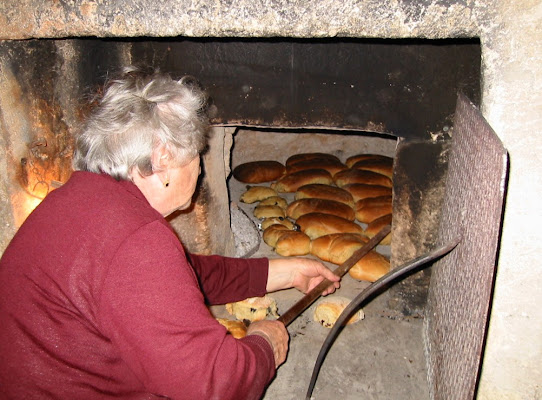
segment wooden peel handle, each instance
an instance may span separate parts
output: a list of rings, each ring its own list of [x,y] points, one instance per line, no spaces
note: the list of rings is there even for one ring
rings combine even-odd
[[[322,294],[332,283],[330,280],[325,279],[303,297],[288,310],[277,319],[286,326],[287,326],[294,320]],[[391,231],[391,225],[387,225],[381,229],[378,233],[359,249],[354,252],[347,260],[333,271],[334,274],[340,277],[344,276],[355,264],[381,242]]]

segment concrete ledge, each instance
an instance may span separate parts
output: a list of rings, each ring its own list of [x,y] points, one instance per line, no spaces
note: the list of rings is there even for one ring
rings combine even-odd
[[[166,3],[149,0],[134,1],[122,0],[112,2],[90,1],[79,1],[68,4],[64,2],[46,2],[35,0],[25,0],[18,2],[11,1],[0,3],[0,39],[22,39],[34,37],[53,38],[75,36],[121,37],[148,36],[164,37],[168,36],[223,37],[227,36],[250,37],[332,37],[336,36],[353,37],[379,37],[392,38],[409,37],[440,38],[477,36],[479,22],[476,18],[483,17],[491,10],[492,1],[473,1],[451,0],[416,1],[372,0],[360,2],[353,0],[340,1],[332,0],[321,0],[316,2],[302,1],[269,0],[228,2],[211,2],[174,0]]]

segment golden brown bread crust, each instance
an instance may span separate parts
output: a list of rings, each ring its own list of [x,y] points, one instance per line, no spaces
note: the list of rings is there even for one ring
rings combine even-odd
[[[257,219],[261,219],[275,217],[280,217],[284,218],[286,216],[284,209],[278,206],[272,205],[259,205],[254,208],[253,214]]]
[[[337,186],[342,187],[348,184],[358,183],[384,186],[392,188],[392,182],[390,178],[384,175],[371,171],[362,170],[356,169],[346,169],[348,170],[341,171],[337,173],[333,176],[333,180]]]
[[[286,200],[286,199],[283,198],[279,196],[272,196],[265,199],[261,200],[259,204],[260,206],[265,205],[271,205],[278,206],[284,209],[286,209],[288,204]]]
[[[367,160],[382,160],[389,163],[391,166],[393,163],[393,158],[391,157],[386,156],[378,154],[359,154],[347,158],[345,165],[350,168],[356,163],[360,161]]]
[[[318,322],[327,328],[332,328],[343,311],[350,303],[351,299],[341,296],[331,295],[333,296],[328,296],[318,301],[314,310],[313,315],[314,320]],[[360,309],[347,320],[346,325],[354,323],[364,319],[364,313],[362,309]]]
[[[323,199],[307,198],[296,200],[290,204],[286,210],[286,215],[294,220],[306,214],[315,212],[329,214],[338,216],[351,221],[355,221],[355,212],[350,206],[336,201]]]
[[[296,231],[284,231],[284,233],[280,235],[277,241],[274,249],[276,253],[282,256],[301,256],[309,254],[310,250],[310,244],[311,240],[307,235],[302,232]]]
[[[309,236],[313,240],[319,237],[333,233],[350,233],[363,234],[363,228],[354,222],[335,215],[319,213],[310,213],[301,216],[296,220],[296,224],[299,226],[300,230]]]
[[[234,168],[232,173],[235,179],[241,182],[248,183],[261,183],[274,181],[285,175],[286,169],[284,165],[277,161],[267,160],[263,160],[261,161],[254,161],[241,164]]]
[[[323,169],[309,169],[295,172],[284,176],[277,181],[271,184],[271,187],[278,192],[289,193],[293,193],[301,186],[313,183],[318,183],[332,185],[333,181],[332,175],[327,171]]]
[[[373,282],[379,279],[390,271],[390,262],[386,257],[373,250],[372,250],[349,270],[349,275],[356,280]]]
[[[385,196],[380,196],[363,199],[356,202],[356,209],[361,208],[372,205],[381,204],[391,204],[392,200],[392,196],[390,195],[383,195]]]
[[[339,162],[341,161],[338,157],[328,153],[313,152],[311,153],[303,153],[295,154],[291,156],[287,159],[285,163],[286,167],[292,166],[297,163],[316,159],[323,160],[329,160]]]
[[[284,225],[280,224],[273,224],[268,227],[263,231],[262,238],[264,242],[268,245],[273,248],[275,247],[278,240],[283,233],[287,231],[293,231]]]
[[[376,219],[388,214],[392,214],[392,196],[378,196],[380,197],[369,198],[363,199],[356,202],[356,212],[355,210],[356,219],[360,222],[368,224],[372,222]]]
[[[346,165],[337,160],[332,159],[320,158],[316,158],[308,160],[303,160],[287,166],[287,173],[291,173],[303,170],[310,169],[323,169],[328,171],[332,175],[340,171],[347,169]]]
[[[225,307],[229,314],[234,315],[239,321],[248,320],[252,322],[263,320],[269,315],[278,317],[276,300],[270,296],[266,295],[265,296],[248,298],[238,302],[230,303],[226,304]]]
[[[276,191],[270,187],[262,186],[247,186],[247,190],[240,196],[240,201],[249,204],[264,200],[265,199],[277,195]]]
[[[227,330],[234,338],[238,339],[242,338],[246,336],[247,328],[245,324],[241,321],[237,320],[232,320],[224,318],[216,318],[219,323],[224,326]]]
[[[347,191],[351,194],[355,202],[366,198],[383,196],[388,195],[392,196],[392,188],[384,186],[358,183],[354,183],[345,185],[341,188]]]
[[[295,226],[293,222],[288,219],[284,217],[272,217],[268,218],[264,218],[261,223],[260,229],[263,230],[267,229],[270,226],[274,224],[280,224],[285,226],[291,230],[294,230]]]
[[[391,163],[386,160],[362,160],[355,163],[351,168],[354,169],[366,170],[371,171],[382,174],[392,179],[393,177],[393,163]]]
[[[375,205],[370,205],[360,209],[356,210],[356,220],[362,223],[369,224],[378,218],[392,212],[392,204],[377,204]]]
[[[304,198],[317,198],[337,201],[348,205],[354,209],[355,204],[353,196],[347,191],[341,188],[335,186],[320,184],[308,184],[298,188],[295,194],[295,201]]]
[[[265,243],[274,249],[276,253],[282,256],[300,256],[308,254],[310,250],[310,238],[302,232],[290,230],[285,225],[275,224],[270,226],[263,232],[262,237]]]
[[[387,214],[383,216],[376,219],[369,223],[364,233],[371,238],[373,237],[384,227],[392,224],[392,214]],[[379,243],[382,245],[390,245],[392,238],[392,233],[391,232]]]
[[[360,235],[352,234],[330,234],[316,239],[311,242],[311,249],[310,253],[324,261],[339,265],[346,261],[353,253],[364,245],[368,239]],[[381,277],[390,270],[390,264],[388,258],[372,250],[366,255],[351,268],[349,274],[355,279],[373,282]]]
[[[310,253],[324,261],[325,261],[340,265],[350,257],[353,253],[356,250],[365,244],[369,239],[360,234],[344,233],[336,233],[322,236],[313,240],[312,239]]]

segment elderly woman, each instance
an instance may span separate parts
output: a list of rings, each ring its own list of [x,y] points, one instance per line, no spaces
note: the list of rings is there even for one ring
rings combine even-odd
[[[0,397],[14,399],[150,399],[154,398],[191,399],[258,399],[275,373],[275,369],[285,360],[288,347],[288,334],[282,322],[268,320],[252,323],[245,338],[235,340],[210,314],[207,304],[223,304],[290,287],[306,292],[326,278],[335,282],[327,293],[338,287],[338,278],[317,261],[306,259],[242,259],[188,254],[163,217],[190,205],[200,171],[200,152],[204,149],[207,125],[204,93],[189,79],[174,80],[165,74],[128,67],[119,79],[110,81],[77,141],[74,162],[75,171],[67,183],[47,196],[21,227],[0,260]]]

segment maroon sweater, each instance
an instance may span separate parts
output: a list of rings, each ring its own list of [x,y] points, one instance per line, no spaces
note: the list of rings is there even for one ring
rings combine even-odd
[[[0,398],[21,399],[150,399],[163,396],[175,399],[255,399],[260,397],[275,372],[273,352],[266,340],[258,335],[236,340],[210,315],[206,303],[219,304],[265,294],[268,261],[264,259],[237,259],[214,256],[187,255],[173,231],[161,215],[152,208],[135,185],[126,181],[117,182],[109,176],[76,171],[65,185],[49,194],[18,231],[0,260]]]

